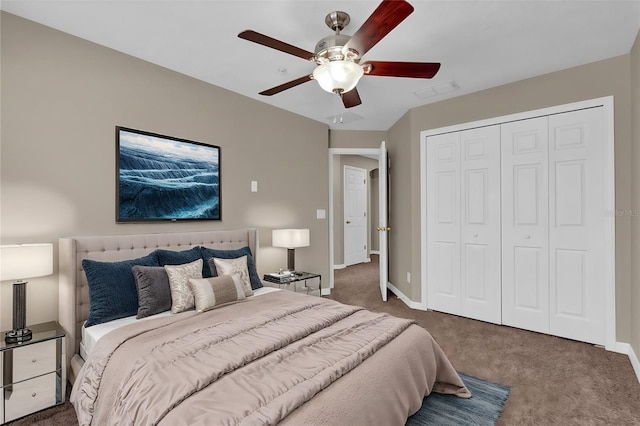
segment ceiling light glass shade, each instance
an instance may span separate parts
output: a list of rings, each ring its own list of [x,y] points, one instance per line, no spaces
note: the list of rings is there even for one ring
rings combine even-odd
[[[364,72],[361,66],[351,61],[330,61],[322,64],[316,67],[313,72],[313,78],[318,82],[322,89],[328,92],[333,93],[337,92],[344,93],[351,91],[357,84]]]

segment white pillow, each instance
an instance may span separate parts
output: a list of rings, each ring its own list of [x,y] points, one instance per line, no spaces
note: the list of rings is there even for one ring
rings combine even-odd
[[[201,258],[193,262],[181,265],[165,265],[164,267],[167,273],[169,280],[172,301],[171,312],[176,313],[182,312],[194,308],[194,297],[189,284],[189,278],[202,278],[202,268],[203,262]]]
[[[225,275],[238,275],[243,284],[244,291],[246,297],[253,295],[247,264],[247,255],[232,259],[212,258],[217,271],[218,276]]]
[[[189,284],[194,296],[196,311],[200,313],[209,310],[228,304],[240,301],[245,299],[245,293],[243,284],[238,275],[225,275],[216,277],[197,279],[189,278]]]

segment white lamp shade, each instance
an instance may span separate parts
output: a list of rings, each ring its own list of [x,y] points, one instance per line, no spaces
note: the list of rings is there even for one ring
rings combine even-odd
[[[275,247],[293,248],[304,247],[310,246],[309,229],[281,229],[272,231],[272,245]]]
[[[351,91],[357,84],[360,78],[363,76],[364,72],[361,66],[351,61],[333,61],[326,62],[316,67],[313,72],[313,77],[325,91],[332,93],[338,91],[344,93]]]
[[[13,280],[44,276],[49,275],[53,273],[53,246],[50,242],[40,244],[0,245],[0,280]]]

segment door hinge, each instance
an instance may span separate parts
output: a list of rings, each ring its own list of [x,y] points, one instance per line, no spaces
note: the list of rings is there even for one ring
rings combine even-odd
[[[364,213],[364,217],[366,217],[367,213],[365,211]]]

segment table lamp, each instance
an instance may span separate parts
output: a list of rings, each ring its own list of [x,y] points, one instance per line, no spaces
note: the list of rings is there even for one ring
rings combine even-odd
[[[283,247],[288,249],[288,256],[287,267],[290,272],[295,272],[295,248],[300,247],[306,247],[310,245],[309,233],[309,229],[280,229],[272,231],[272,245],[275,247]]]
[[[32,336],[32,331],[26,328],[26,283],[23,279],[49,275],[53,273],[53,245],[49,243],[38,244],[0,245],[0,281],[13,280],[13,330],[5,334],[6,343],[16,343],[30,340]]]

